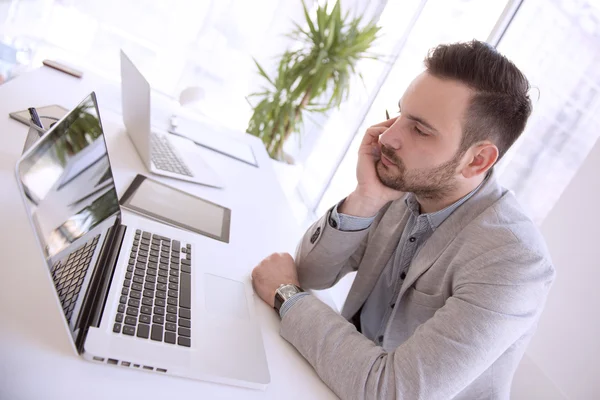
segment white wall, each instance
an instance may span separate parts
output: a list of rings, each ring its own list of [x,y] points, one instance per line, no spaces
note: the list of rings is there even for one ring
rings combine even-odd
[[[536,334],[532,340],[521,367],[518,371],[513,388],[513,399],[563,399],[577,400],[600,399],[600,141],[598,141],[556,205],[542,224],[542,232],[545,238],[557,271],[557,278],[551,291]],[[552,394],[541,395],[550,388]]]

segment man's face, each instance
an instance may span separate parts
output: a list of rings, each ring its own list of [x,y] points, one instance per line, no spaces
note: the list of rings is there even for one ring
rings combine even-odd
[[[415,193],[419,197],[434,199],[442,198],[456,187],[462,153],[458,155],[463,129],[463,118],[467,110],[472,93],[468,87],[456,81],[439,79],[425,72],[418,76],[407,89],[399,103],[401,113],[393,125],[380,136],[380,140],[382,156],[376,166],[377,174],[383,184],[396,190]]]

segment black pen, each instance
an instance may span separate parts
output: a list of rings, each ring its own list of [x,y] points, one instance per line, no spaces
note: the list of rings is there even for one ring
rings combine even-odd
[[[35,108],[32,107],[28,108],[28,109],[31,119],[35,125],[42,129],[42,130],[45,129],[37,112]]]
[[[386,120],[389,120],[390,118],[389,114],[387,110],[388,109],[385,110]]]

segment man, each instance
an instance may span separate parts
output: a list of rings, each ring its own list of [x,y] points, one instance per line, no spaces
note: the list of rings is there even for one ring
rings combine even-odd
[[[492,168],[521,134],[531,111],[528,80],[512,63],[483,42],[473,42],[437,46],[425,60],[426,70],[411,83],[399,102],[400,114],[368,129],[359,149],[356,189],[310,228],[299,246],[295,262],[288,254],[272,254],[253,270],[253,284],[261,299],[280,310],[282,334],[311,364],[324,382],[343,399],[509,399],[511,379],[534,331],[555,273],[541,234],[520,208],[513,194],[498,185]],[[351,271],[358,272],[340,315],[301,289],[326,289]]]

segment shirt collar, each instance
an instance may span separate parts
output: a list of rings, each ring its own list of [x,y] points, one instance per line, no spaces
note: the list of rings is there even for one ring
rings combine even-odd
[[[426,219],[433,231],[440,226],[454,211],[469,199],[476,194],[487,180],[491,174],[488,173],[485,179],[472,191],[454,203],[441,210],[432,213],[420,214],[420,205],[416,199],[415,195],[413,193],[409,193],[405,200],[406,205],[409,209],[417,218]]]

